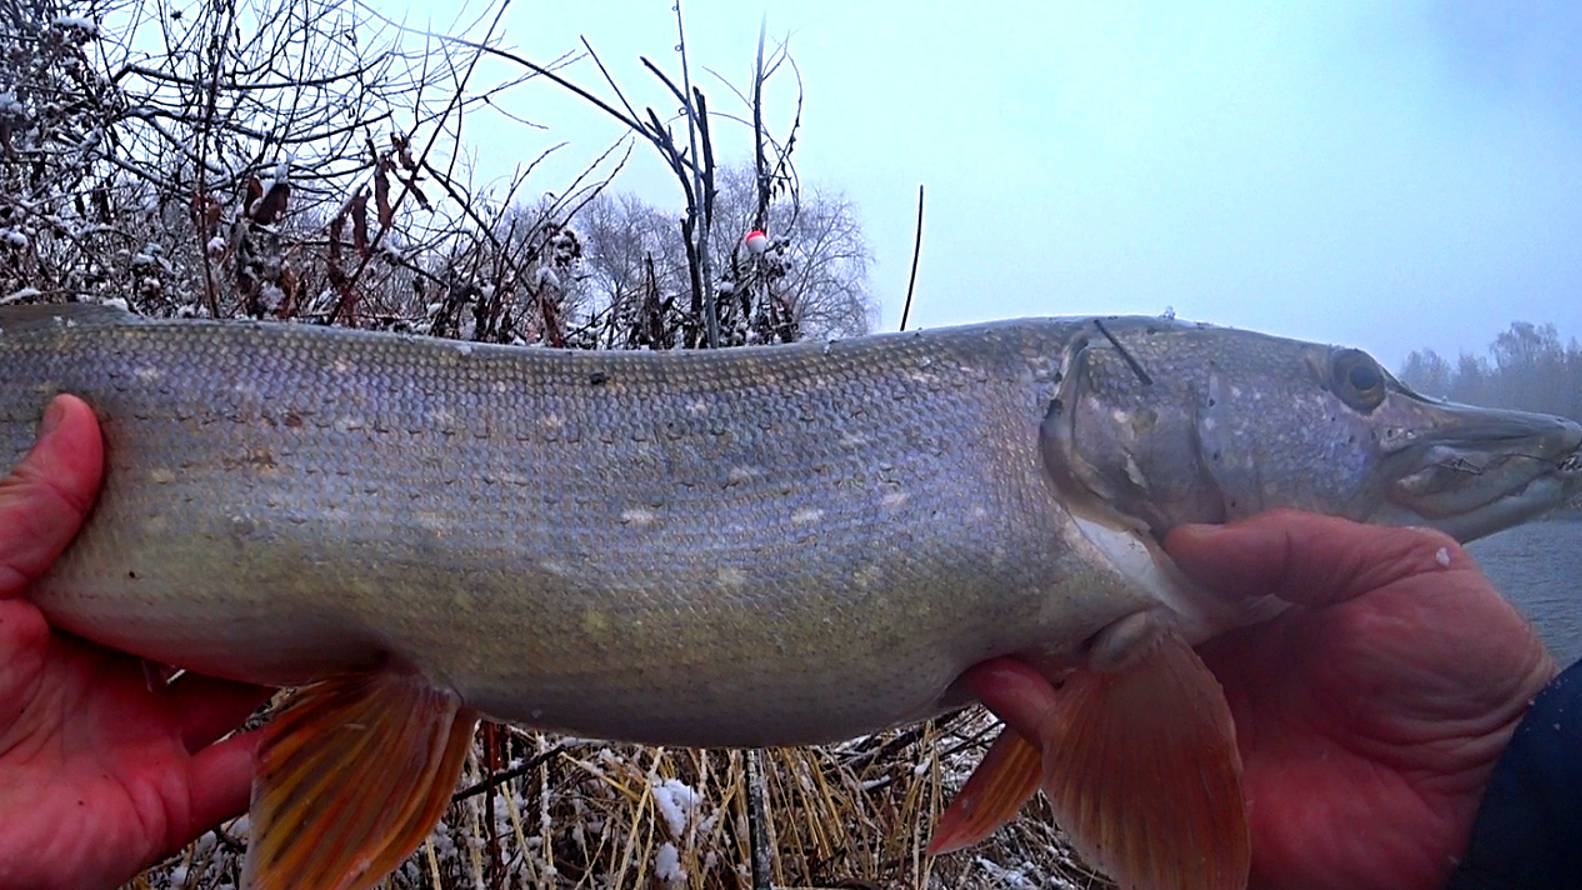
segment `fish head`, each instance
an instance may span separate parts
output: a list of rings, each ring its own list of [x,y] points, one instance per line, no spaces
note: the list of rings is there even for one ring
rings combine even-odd
[[[1277,507],[1304,509],[1371,523],[1436,527],[1466,541],[1527,521],[1582,495],[1582,425],[1557,416],[1453,404],[1414,393],[1364,351],[1228,329],[1150,319],[1102,320],[1068,346],[1059,393],[1044,421],[1044,460],[1064,491],[1148,526],[1156,536],[1186,522],[1225,522]]]

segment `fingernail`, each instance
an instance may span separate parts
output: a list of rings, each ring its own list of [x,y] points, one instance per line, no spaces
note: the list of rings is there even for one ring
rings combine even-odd
[[[61,400],[57,399],[52,401],[46,409],[37,436],[42,439],[56,430],[64,419],[66,412],[65,407]]]

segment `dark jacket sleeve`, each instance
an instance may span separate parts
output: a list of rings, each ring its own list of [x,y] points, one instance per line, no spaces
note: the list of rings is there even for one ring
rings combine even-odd
[[[1494,770],[1473,827],[1469,849],[1445,890],[1547,890],[1582,887],[1582,665],[1581,661],[1567,669],[1536,697]]]

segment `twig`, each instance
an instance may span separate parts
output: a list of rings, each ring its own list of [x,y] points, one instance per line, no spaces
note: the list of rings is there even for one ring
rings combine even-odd
[[[767,821],[764,805],[763,780],[759,749],[749,749],[745,752],[748,816],[751,852],[751,871],[754,890],[773,890]]]
[[[765,79],[763,60],[767,13],[761,17],[754,72],[752,98],[750,104],[752,111],[752,125],[754,136],[754,158],[757,193],[757,202],[753,224],[754,229],[763,230],[767,226],[770,197],[769,177],[764,149],[764,131],[762,111],[762,90]]]
[[[923,226],[924,204],[924,186],[920,184],[918,194],[918,200],[914,246],[908,285],[900,326],[901,332],[906,330],[910,313],[919,261]]]
[[[701,221],[693,226],[693,236],[696,240],[703,288],[703,304],[709,348],[717,348],[719,344],[719,328],[709,248],[709,238],[712,226],[712,182],[704,183],[712,178],[712,152],[706,129],[706,112],[702,110],[703,97],[701,92],[694,91],[690,83],[690,73],[687,59],[681,0],[675,0],[674,6],[678,35],[677,50],[681,58],[683,86],[687,100],[682,107],[687,116],[693,190],[701,202]],[[704,152],[700,154],[698,136],[699,128],[704,128]],[[700,169],[700,156],[708,170]]]
[[[570,748],[570,744],[562,743],[532,757],[519,766],[493,774],[481,781],[452,795],[451,803],[454,804],[478,795],[514,779],[527,775],[545,763],[553,759]]]

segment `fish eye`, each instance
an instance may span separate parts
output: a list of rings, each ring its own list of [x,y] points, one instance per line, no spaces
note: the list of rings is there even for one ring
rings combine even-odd
[[[1358,350],[1347,350],[1336,354],[1331,367],[1335,393],[1351,407],[1363,413],[1370,412],[1382,403],[1386,394],[1384,374],[1375,361],[1365,353]]]
[[[1379,387],[1382,383],[1382,379],[1377,370],[1371,367],[1360,365],[1354,365],[1348,373],[1348,379],[1352,387],[1359,391],[1369,391]]]

